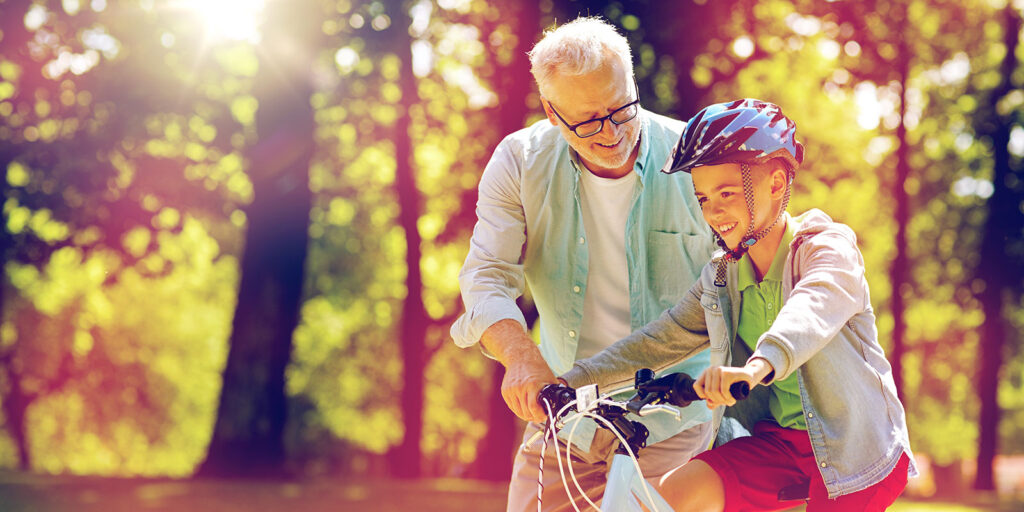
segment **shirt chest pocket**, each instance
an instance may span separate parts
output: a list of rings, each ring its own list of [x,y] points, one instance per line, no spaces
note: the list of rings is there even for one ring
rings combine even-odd
[[[700,302],[704,310],[711,350],[714,351],[725,351],[728,345],[726,331],[726,326],[721,303],[716,290],[705,290],[700,299]]]
[[[661,310],[670,308],[680,300],[683,294],[696,280],[704,261],[695,261],[695,257],[703,258],[706,253],[706,239],[696,234],[656,231],[648,232],[648,266],[647,273],[650,287]]]

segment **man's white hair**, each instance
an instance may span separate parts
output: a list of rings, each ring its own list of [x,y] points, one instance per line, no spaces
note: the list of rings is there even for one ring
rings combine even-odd
[[[578,76],[592,72],[602,67],[612,57],[619,58],[629,77],[633,77],[633,68],[631,52],[627,40],[613,26],[600,17],[580,17],[559,27],[545,31],[544,37],[528,52],[531,64],[531,71],[543,97],[547,97],[548,86],[552,77],[559,75]]]

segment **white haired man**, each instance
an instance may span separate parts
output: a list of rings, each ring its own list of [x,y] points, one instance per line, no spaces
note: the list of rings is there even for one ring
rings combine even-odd
[[[693,195],[693,185],[688,175],[660,173],[686,124],[641,109],[628,42],[602,19],[586,16],[547,32],[528,54],[547,118],[508,136],[497,146],[479,184],[478,219],[459,280],[466,311],[450,329],[455,342],[464,348],[478,343],[506,367],[501,393],[512,412],[528,422],[523,441],[535,434],[546,413],[529,397],[572,367],[573,361],[591,356],[657,317],[683,297],[713,253],[712,237]],[[640,463],[646,477],[654,480],[708,447],[712,439],[711,413],[701,403],[682,409],[683,419],[645,419],[651,434]],[[591,424],[577,430],[575,474],[595,500],[603,490],[614,444],[612,434]],[[509,492],[508,511],[536,510],[539,442],[534,446],[521,445],[516,456]],[[570,509],[553,455],[545,459],[544,510]],[[539,345],[527,334],[524,316],[514,302],[528,285],[539,313]],[[706,352],[668,370],[699,375],[709,362]]]

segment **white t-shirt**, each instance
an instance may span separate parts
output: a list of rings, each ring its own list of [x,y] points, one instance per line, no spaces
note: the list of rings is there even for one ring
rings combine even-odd
[[[631,333],[629,281],[625,244],[626,224],[631,207],[638,176],[634,171],[618,179],[600,178],[584,168],[581,173],[580,192],[583,221],[588,247],[589,263],[584,300],[583,321],[577,352],[577,359],[591,356]]]

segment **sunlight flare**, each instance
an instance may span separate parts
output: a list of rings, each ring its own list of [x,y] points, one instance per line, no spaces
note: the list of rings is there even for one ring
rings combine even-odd
[[[260,39],[259,31],[265,0],[177,0],[174,5],[179,8],[193,12],[201,20],[208,38],[212,39],[242,41],[247,41],[251,43],[258,43]]]

